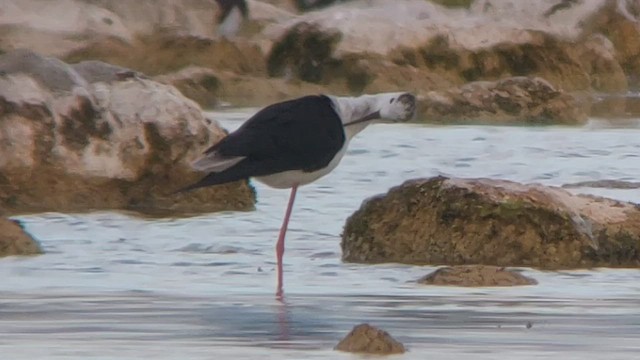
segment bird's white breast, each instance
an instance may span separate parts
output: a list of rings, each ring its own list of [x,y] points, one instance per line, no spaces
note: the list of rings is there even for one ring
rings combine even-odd
[[[296,184],[300,186],[308,184],[328,174],[337,167],[344,155],[348,146],[348,139],[327,166],[319,170],[311,172],[305,172],[301,170],[295,170],[287,171],[265,176],[256,177],[257,180],[273,188],[284,189],[291,188]]]
[[[287,171],[265,176],[256,177],[257,180],[271,187],[282,189],[290,188],[297,184],[299,186],[308,184],[328,174],[337,167],[347,150],[350,140],[358,133],[366,127],[369,123],[360,123],[342,129],[345,133],[345,141],[342,147],[330,162],[327,167],[311,172],[305,172],[301,170],[295,170]],[[333,107],[343,123],[356,119],[360,114],[365,115],[375,103],[375,97],[344,98],[329,96],[332,102]]]

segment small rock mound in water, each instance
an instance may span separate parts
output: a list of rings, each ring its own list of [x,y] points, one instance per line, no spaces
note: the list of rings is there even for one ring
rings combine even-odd
[[[17,222],[9,219],[0,218],[0,257],[20,255],[34,255],[41,254],[42,251],[38,243],[29,234],[25,232],[21,225]]]
[[[525,276],[512,270],[508,270],[503,267],[479,265],[461,265],[463,266],[443,267],[433,272],[418,280],[419,283],[433,285],[463,286],[468,287],[499,286],[512,286],[533,285],[538,284],[536,280]]]
[[[504,180],[447,178],[442,176],[426,179],[413,179],[393,188],[386,194],[368,199],[345,223],[341,244],[344,261],[367,263],[396,262],[419,265],[443,264],[450,265],[480,264],[515,267],[535,267],[547,269],[597,267],[640,267],[640,205],[589,195],[573,194],[561,188],[536,184],[521,184]]]
[[[384,355],[387,354],[399,354],[405,352],[404,345],[393,338],[387,332],[377,328],[368,324],[361,324],[354,327],[352,331],[342,340],[338,344],[334,349],[341,351],[357,353],[364,353]]]

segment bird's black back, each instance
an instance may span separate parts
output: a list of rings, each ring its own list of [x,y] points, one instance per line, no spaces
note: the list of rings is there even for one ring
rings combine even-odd
[[[313,95],[274,104],[266,107],[254,115],[235,131],[205,151],[205,153],[215,152],[224,157],[246,157],[241,162],[221,172],[209,174],[200,181],[187,189],[190,189],[229,182],[256,176],[263,176],[290,170],[301,170],[307,172],[317,171],[327,166],[344,144],[346,139],[341,119],[334,109],[330,98],[323,95]]]

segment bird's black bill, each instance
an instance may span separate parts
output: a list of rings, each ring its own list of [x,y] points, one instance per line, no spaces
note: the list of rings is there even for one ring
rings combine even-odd
[[[345,124],[344,126],[346,127],[347,126],[356,124],[380,118],[380,112],[378,111],[375,112],[370,114],[364,117]]]

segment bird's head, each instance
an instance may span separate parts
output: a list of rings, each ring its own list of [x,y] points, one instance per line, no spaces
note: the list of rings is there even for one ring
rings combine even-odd
[[[365,95],[358,98],[353,98],[352,108],[358,110],[351,112],[352,116],[350,120],[345,122],[345,126],[364,123],[379,122],[395,123],[400,122],[405,122],[411,119],[415,116],[416,108],[416,98],[413,94],[406,92],[396,92],[392,93],[384,93],[373,95]]]
[[[416,98],[413,94],[406,92],[401,92],[397,93],[387,93],[379,95],[378,104],[380,117],[383,121],[398,122],[405,122],[411,119],[415,116],[416,104]]]

